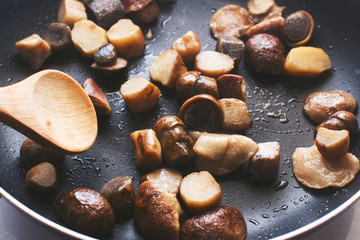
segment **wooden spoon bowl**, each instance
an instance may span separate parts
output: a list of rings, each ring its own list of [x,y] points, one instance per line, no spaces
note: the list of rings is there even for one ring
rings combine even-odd
[[[93,104],[81,86],[70,76],[60,71],[54,70],[44,70],[35,74],[16,84],[6,87],[0,89],[0,121],[6,124],[27,136],[42,145],[69,153],[76,153],[85,151],[92,146],[96,139],[98,131],[96,113]]]

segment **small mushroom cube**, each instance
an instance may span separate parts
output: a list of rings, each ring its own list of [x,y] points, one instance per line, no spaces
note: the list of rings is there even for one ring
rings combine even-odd
[[[175,88],[176,82],[179,77],[184,73],[187,72],[187,68],[182,59],[181,55],[176,51],[171,49],[164,52],[151,64],[150,69],[150,76],[153,81],[161,82],[165,86],[172,89]]]
[[[181,37],[174,41],[172,45],[172,49],[173,49],[180,53],[184,62],[193,62],[197,54],[200,53],[201,48],[201,44],[200,41],[197,36],[193,31],[189,31]]]
[[[158,103],[160,94],[160,91],[158,87],[149,81],[143,78],[139,77],[133,77],[127,81],[121,86],[120,91],[121,94],[124,99],[126,104],[130,110],[134,113],[138,113],[148,111]]]
[[[249,169],[250,179],[254,181],[261,182],[272,182],[276,180],[278,174],[280,161],[280,144],[277,142],[268,142],[264,143],[259,143],[258,145],[259,149],[252,158],[249,164]]]
[[[155,132],[151,129],[145,129],[143,130],[139,130],[131,133],[131,139],[133,146],[135,154],[135,161],[138,168],[145,169],[152,169],[157,168],[162,166],[162,151],[160,143],[157,137]]]
[[[242,131],[247,129],[251,127],[252,125],[252,120],[247,107],[246,103],[241,100],[234,98],[225,98],[218,100],[218,103],[220,108],[223,115],[223,121],[222,126],[221,128],[226,131]]]
[[[216,80],[218,87],[220,98],[236,98],[241,100],[245,102],[245,104],[247,100],[246,89],[246,84],[244,79],[242,76],[233,74],[226,74],[222,75],[218,78]]]
[[[112,26],[107,32],[107,36],[109,40],[115,47],[119,56],[126,58],[133,58],[137,57],[142,54],[143,50],[145,46],[145,39],[143,34],[139,26],[134,24],[130,19],[121,19]]]
[[[97,25],[93,22],[89,20],[83,20],[75,23],[71,33],[72,40],[76,48],[86,57],[93,58],[94,54],[98,48],[108,43],[106,32],[105,30]]]
[[[216,46],[216,51],[227,55],[231,57],[237,63],[239,63],[241,59],[244,54],[244,51],[245,45],[243,41],[235,37],[231,36],[223,36],[219,38],[218,38]]]
[[[15,46],[16,48],[20,53],[23,59],[29,63],[34,70],[38,70],[42,65],[45,61],[52,53],[50,45],[38,35],[36,34],[32,34],[32,35],[28,37],[17,42],[16,42]]]
[[[94,15],[96,19],[97,24],[101,27],[102,27],[106,29],[110,27],[114,24],[120,19],[124,17],[125,17],[125,11],[122,5],[120,0],[84,0],[84,3],[90,8]]]
[[[332,160],[332,159],[336,160],[343,157],[347,153],[349,149],[350,141],[349,132],[346,130],[332,130],[325,128],[322,127],[318,129],[317,134],[315,141],[315,144],[321,154],[326,158]]]
[[[106,116],[110,115],[111,111],[111,108],[108,101],[106,97],[100,88],[91,77],[84,82],[84,89],[85,91],[92,101],[94,105],[97,114],[101,116]]]
[[[136,21],[143,23],[149,23],[153,21],[158,17],[159,13],[159,7],[156,1],[154,0],[152,0],[142,9],[138,11],[134,11],[129,13],[130,18]]]
[[[86,9],[83,3],[77,0],[62,0],[58,13],[58,21],[66,24],[67,25],[72,28],[73,27],[75,22],[87,19]]]

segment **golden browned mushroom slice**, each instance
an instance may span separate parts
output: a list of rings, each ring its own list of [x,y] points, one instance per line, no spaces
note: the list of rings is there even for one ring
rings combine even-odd
[[[240,37],[246,34],[246,32],[250,27],[254,25],[252,17],[246,9],[241,7],[237,5],[229,4],[217,10],[213,16],[210,22],[210,27],[215,37],[217,38],[228,35],[236,37]]]
[[[181,55],[176,51],[171,49],[164,52],[151,64],[150,69],[150,76],[153,81],[161,82],[165,86],[169,88],[174,88],[177,80],[183,73],[187,72],[187,68],[182,59]]]
[[[175,51],[179,52],[182,57],[184,62],[193,62],[197,54],[199,53],[201,49],[201,45],[200,41],[197,36],[193,31],[188,31],[187,33],[182,36],[182,37],[175,40],[172,45],[172,49],[177,50]]]
[[[188,210],[194,213],[200,213],[210,209],[216,206],[221,202],[222,194],[220,186],[209,172],[205,171],[199,172],[194,172],[184,177],[181,183],[180,190],[180,194],[182,199]]]
[[[89,20],[83,20],[75,23],[71,33],[72,40],[76,48],[86,57],[93,58],[94,54],[98,48],[108,43],[106,32],[104,29],[98,26],[93,22]]]
[[[120,91],[121,94],[124,99],[126,104],[131,111],[135,113],[138,113],[150,110],[153,107],[159,102],[160,91],[158,87],[149,81],[143,78],[139,77],[133,77],[127,81],[121,86]]]
[[[247,34],[248,38],[249,38],[257,34],[264,33],[274,35],[280,39],[284,39],[285,19],[281,16],[277,16],[279,17],[275,17],[268,19],[267,19],[251,27],[247,32]]]
[[[348,152],[350,143],[349,132],[346,130],[331,130],[322,127],[318,129],[317,135],[315,140],[315,144],[317,147],[319,151],[326,159],[335,160],[336,160],[342,157]]]
[[[60,22],[64,23],[70,27],[72,28],[76,22],[86,19],[87,19],[86,9],[83,3],[77,0],[62,0],[58,13],[58,22]]]
[[[250,179],[254,181],[261,182],[272,182],[276,180],[278,174],[280,161],[280,144],[277,142],[268,142],[264,143],[258,143],[259,148],[255,155],[252,158],[249,164],[249,169]]]
[[[315,92],[311,94],[306,98],[303,110],[307,117],[312,121],[317,124],[326,121],[330,116],[338,111],[343,110],[350,112],[354,112],[357,108],[357,103],[355,98],[349,93],[345,91],[341,90],[335,90],[333,91],[323,91]]]
[[[292,76],[299,77],[311,77],[316,76],[322,73],[327,70],[331,69],[331,61],[329,57],[323,49],[315,47],[305,46],[307,47],[300,47],[292,48],[288,54],[285,60],[285,66],[284,68],[286,73]]]
[[[32,35],[28,37],[17,42],[16,42],[15,46],[16,48],[20,53],[23,59],[29,63],[34,70],[38,70],[49,56],[51,56],[52,53],[50,45],[38,35],[36,34],[32,34]]]
[[[254,15],[261,15],[265,14],[270,11],[270,10],[273,6],[275,4],[274,0],[249,0],[247,3],[248,8],[250,13]]]
[[[111,111],[111,108],[108,101],[106,97],[100,88],[91,77],[84,82],[84,89],[85,91],[92,101],[94,105],[97,114],[101,116],[106,116],[110,115]]]
[[[191,137],[187,134],[185,125],[178,117],[174,116],[165,116],[160,119],[154,124],[153,128],[161,144],[163,155],[163,161],[166,166],[178,166],[190,162],[194,160],[196,156],[193,150],[194,143]]]
[[[185,124],[189,129],[193,129],[201,131],[213,131],[219,129],[222,124],[223,120],[222,114],[217,99],[210,95],[206,94],[200,94],[192,97],[184,102],[180,109],[179,115]]]
[[[134,24],[130,19],[121,19],[111,27],[107,32],[107,36],[109,40],[115,47],[119,56],[126,58],[133,58],[137,57],[142,54],[143,50],[145,46],[145,39],[143,34],[139,26]]]
[[[314,21],[312,17],[308,12],[302,10],[293,13],[289,15],[286,19],[285,24],[285,40],[288,45],[292,47],[296,47],[298,46],[305,45],[311,38],[313,34],[314,28]]]
[[[52,164],[47,162],[43,162],[30,169],[26,174],[25,181],[26,188],[33,194],[37,195],[38,196],[50,196],[56,193],[56,192],[58,185],[58,179],[55,168]]]
[[[353,180],[360,169],[359,159],[355,156],[349,153],[335,161],[324,158],[318,150],[315,145],[308,148],[297,148],[292,157],[293,161],[293,168],[296,178],[303,184],[308,187],[318,189],[322,189],[328,187],[343,187],[349,183]]]
[[[91,68],[95,70],[96,71],[105,73],[110,75],[114,73],[127,67],[127,65],[128,61],[126,59],[118,57],[113,65],[109,66],[99,66],[95,61],[92,65],[91,63]]]
[[[162,166],[162,151],[160,143],[156,136],[156,133],[151,129],[146,129],[140,130],[131,133],[131,138],[134,149],[135,155],[135,161],[137,166],[142,169],[153,169]]]
[[[141,178],[141,182],[148,181],[150,181],[157,184],[171,193],[177,195],[180,189],[180,185],[183,178],[182,177],[181,173],[174,169],[170,168],[160,168],[152,171],[148,173]]]
[[[199,71],[200,72],[204,75],[216,78],[223,74],[230,73],[234,68],[234,60],[230,57],[222,53],[214,51],[203,51],[198,54],[195,58],[195,70]]]
[[[221,127],[221,129],[225,130],[226,131],[242,131],[247,129],[251,127],[252,125],[252,120],[247,107],[246,103],[241,100],[234,98],[224,98],[219,100],[218,99],[218,103],[220,108],[223,115],[223,123]]]
[[[135,202],[135,192],[133,184],[131,177],[127,176],[120,176],[110,180],[110,181],[103,185],[99,193],[105,197],[109,202],[113,208],[117,219],[121,220],[125,220],[132,216]]]
[[[212,133],[203,133],[197,140],[194,146],[194,152],[197,154],[196,165],[199,170],[206,170],[210,172],[215,175],[224,175],[234,171],[240,166],[246,162],[251,159],[258,150],[258,145],[251,139],[245,136],[239,135],[220,134]]]
[[[246,224],[241,212],[234,207],[224,206],[219,206],[212,210],[206,212],[202,214],[192,217],[185,222],[181,227],[181,239],[183,240],[206,239],[210,239],[208,238],[215,239],[240,240],[245,239],[247,232]]]
[[[136,196],[134,214],[134,219],[137,227],[143,236],[147,239],[158,240],[158,239],[167,240],[178,240],[180,232],[180,219],[184,213],[177,199],[175,194],[170,193],[157,184],[150,181],[145,181],[140,186]]]

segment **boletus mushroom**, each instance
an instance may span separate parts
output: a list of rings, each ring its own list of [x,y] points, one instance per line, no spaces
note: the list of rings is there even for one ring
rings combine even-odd
[[[312,17],[308,12],[301,10],[293,13],[288,16],[285,21],[285,40],[288,45],[292,47],[295,47],[304,45],[309,42],[313,34],[314,28],[314,21]]]
[[[180,114],[179,112],[180,117],[188,128],[197,130],[202,131],[213,131],[219,129],[222,124],[223,120],[221,110],[216,99],[212,96],[207,94],[200,94],[190,98],[184,102],[180,109]]]
[[[44,39],[50,46],[52,51],[57,52],[63,51],[68,48],[71,43],[71,30],[69,26],[63,23],[55,22],[49,25],[44,34]]]

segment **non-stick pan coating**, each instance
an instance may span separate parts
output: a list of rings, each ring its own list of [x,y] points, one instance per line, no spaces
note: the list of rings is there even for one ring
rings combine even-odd
[[[323,48],[329,55],[333,65],[331,70],[315,78],[304,79],[285,76],[271,76],[257,74],[246,66],[242,60],[235,72],[245,77],[248,89],[248,104],[254,124],[245,134],[258,142],[279,141],[282,147],[280,170],[278,181],[287,181],[288,185],[283,190],[274,190],[276,183],[267,185],[255,185],[246,178],[246,165],[230,175],[216,178],[222,187],[223,195],[222,204],[236,207],[242,212],[246,220],[248,231],[247,239],[268,239],[288,233],[309,224],[333,211],[360,190],[360,176],[345,188],[331,188],[323,190],[313,190],[305,187],[298,183],[293,175],[291,157],[296,147],[313,145],[313,126],[303,115],[302,108],[304,100],[308,94],[315,91],[340,89],[348,91],[360,102],[359,90],[360,84],[360,28],[359,1],[339,1],[331,0],[313,1],[277,0],[278,5],[286,6],[284,17],[297,10],[308,10],[315,20],[315,31],[310,45]],[[106,181],[121,175],[133,176],[136,189],[138,189],[140,178],[143,173],[136,168],[130,137],[132,131],[151,127],[161,117],[167,115],[177,115],[180,104],[174,92],[159,85],[162,92],[159,104],[151,111],[139,114],[132,114],[127,108],[119,92],[120,85],[127,79],[134,76],[141,76],[149,79],[149,65],[162,52],[170,48],[173,41],[191,29],[201,38],[202,50],[215,50],[215,40],[210,33],[209,22],[214,12],[225,4],[234,3],[246,7],[246,1],[214,0],[178,0],[175,4],[161,5],[159,19],[155,23],[142,27],[145,33],[151,27],[154,38],[146,41],[146,47],[143,56],[129,62],[129,66],[125,71],[110,77],[96,73],[89,68],[91,61],[84,58],[72,47],[63,53],[54,54],[44,65],[43,69],[52,68],[61,70],[71,75],[82,84],[87,78],[92,77],[106,93],[113,111],[110,117],[99,122],[99,133],[97,141],[91,149],[82,154],[66,157],[66,162],[59,173],[61,181],[57,198],[62,192],[79,187],[87,187],[98,191]],[[0,86],[6,86],[17,82],[34,73],[13,46],[15,42],[34,33],[42,35],[48,25],[56,20],[59,1],[41,0],[32,1],[24,0],[0,1]],[[55,198],[48,200],[41,200],[30,195],[24,187],[24,172],[19,159],[19,149],[25,137],[1,123],[0,128],[0,177],[1,187],[21,202],[36,212],[59,224],[54,212]],[[118,224],[111,239],[141,239],[132,219],[126,222]],[[352,145],[350,151],[360,158],[359,137]],[[184,174],[194,170],[193,166],[182,170]]]

